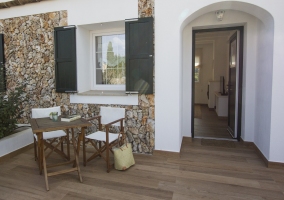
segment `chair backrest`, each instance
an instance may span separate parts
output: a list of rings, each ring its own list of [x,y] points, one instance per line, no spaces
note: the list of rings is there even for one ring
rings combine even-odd
[[[107,124],[116,120],[123,118],[125,118],[125,108],[120,108],[106,107],[102,107],[100,108],[101,122],[103,124]],[[120,126],[120,122],[116,123],[112,125],[119,126]],[[123,122],[123,127],[124,125],[124,120]]]
[[[49,117],[49,114],[52,112],[58,112],[58,116],[62,115],[61,114],[61,111],[60,106],[56,106],[58,107],[42,108],[32,108],[32,118],[42,118]]]

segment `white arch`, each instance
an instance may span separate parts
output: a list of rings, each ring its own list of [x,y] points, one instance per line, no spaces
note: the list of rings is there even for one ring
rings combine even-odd
[[[182,31],[186,25],[198,17],[203,15],[207,13],[222,9],[223,10],[232,10],[241,11],[249,14],[254,16],[259,19],[265,24],[274,27],[274,20],[272,15],[266,10],[265,9],[258,6],[257,5],[244,2],[236,1],[221,1],[223,2],[219,2],[215,3],[202,7],[198,10],[193,13],[192,13],[187,9],[186,9],[180,14],[179,19],[181,23],[180,27]]]
[[[183,79],[182,87],[187,89],[191,81],[191,66],[189,71],[188,65],[191,65],[191,43],[185,43],[185,37],[189,36],[191,40],[192,27],[186,33],[186,27],[196,20],[200,19],[205,16],[212,20],[215,11],[220,9],[227,10],[226,16],[230,12],[240,12],[244,13],[239,18],[245,17],[240,20],[225,20],[221,22],[212,23],[208,22],[204,18],[203,23],[198,24],[198,29],[220,27],[226,27],[240,25],[245,26],[244,65],[243,107],[242,120],[242,138],[246,141],[250,141],[255,143],[265,156],[269,159],[270,150],[271,104],[272,78],[273,52],[274,20],[272,15],[264,9],[256,5],[237,1],[225,1],[208,5],[203,7],[191,14],[189,10],[185,10],[179,15],[180,24],[181,44],[183,55],[182,73]],[[187,133],[182,136],[189,136],[188,121],[191,117],[189,114],[192,110],[186,105],[191,102],[191,93],[187,90],[183,90],[181,97],[183,102],[182,117],[182,133]],[[249,14],[260,22],[246,21],[246,14],[250,20]],[[189,55],[190,59],[184,55]],[[190,81],[186,79],[190,76]],[[197,26],[196,22],[193,26]],[[266,91],[265,95],[262,91]],[[256,38],[254,42],[252,41]]]

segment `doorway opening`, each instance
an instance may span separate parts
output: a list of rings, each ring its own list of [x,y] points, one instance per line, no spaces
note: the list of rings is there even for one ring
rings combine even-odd
[[[244,26],[239,26],[237,27],[232,27],[208,29],[193,30],[192,35],[192,39],[193,43],[192,48],[192,118],[191,128],[192,138],[197,137],[201,138],[236,139],[240,141],[241,136],[242,86],[243,62],[243,44]]]

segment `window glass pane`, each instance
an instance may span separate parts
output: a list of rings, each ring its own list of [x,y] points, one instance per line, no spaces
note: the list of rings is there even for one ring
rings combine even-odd
[[[125,68],[120,68],[118,69],[117,84],[125,84]]]
[[[116,35],[118,36],[114,39],[117,45],[118,49],[119,52],[123,52],[123,57],[125,54],[125,36],[124,34],[122,35]]]
[[[109,42],[108,47],[108,51],[106,52],[107,68],[116,68],[117,66],[117,55],[115,55],[112,44],[112,42]]]
[[[119,85],[125,84],[125,35],[123,34],[118,34],[120,35],[116,35],[98,36],[96,38],[96,69],[101,69],[101,71],[96,70],[96,72],[100,73],[99,77],[101,78],[98,80],[96,80],[96,84],[100,84]]]
[[[102,37],[101,36],[97,36],[96,39],[96,52],[102,52]]]
[[[98,69],[102,69],[103,63],[102,53],[96,53],[96,68]]]
[[[117,83],[117,69],[107,69],[107,84],[114,85],[118,84]]]

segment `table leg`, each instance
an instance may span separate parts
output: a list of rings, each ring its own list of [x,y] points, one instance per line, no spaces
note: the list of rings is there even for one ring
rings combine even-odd
[[[44,152],[43,143],[43,133],[41,132],[39,133],[37,133],[38,151],[38,165],[40,174],[42,174],[43,158],[43,150]]]
[[[46,162],[44,150],[42,155],[43,159],[43,163],[44,173],[46,186],[46,190],[49,191],[48,179],[47,172]]]
[[[81,183],[82,181],[83,183],[82,178],[79,165],[79,158],[78,160],[80,145],[80,134],[78,138],[78,144],[76,149],[75,142],[75,138],[73,133],[72,135],[73,149],[74,149],[75,161],[78,173],[78,175]],[[74,168],[74,165],[73,166]]]
[[[82,128],[81,132],[83,143],[83,165],[86,166],[86,145],[85,142],[86,144],[85,139],[85,130],[86,129]]]

